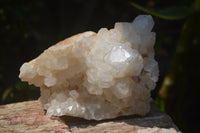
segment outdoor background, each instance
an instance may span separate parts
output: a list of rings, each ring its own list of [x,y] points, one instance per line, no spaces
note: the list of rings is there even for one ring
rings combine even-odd
[[[112,28],[115,22],[131,22],[138,14],[152,14],[155,22],[153,30],[157,35],[157,40],[155,45],[156,57],[155,57],[159,64],[160,74],[156,89],[152,92],[152,96],[160,108],[171,116],[178,127],[184,132],[196,133],[200,131],[200,102],[199,98],[200,92],[199,84],[200,80],[200,0],[169,0],[165,1],[153,0],[67,0],[28,0],[0,0],[0,104],[4,104],[36,99],[40,96],[39,88],[29,85],[18,78],[19,70],[20,66],[25,62],[29,61],[37,56],[50,46],[72,35],[89,30],[97,32],[100,28],[105,27],[109,29]]]

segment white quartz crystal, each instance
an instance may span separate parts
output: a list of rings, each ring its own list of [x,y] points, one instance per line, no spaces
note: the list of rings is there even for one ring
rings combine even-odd
[[[41,93],[39,100],[43,106],[47,111],[47,115],[59,116],[66,115],[81,117],[87,119],[92,119],[99,120],[118,117],[116,116],[136,114],[139,115],[144,115],[149,112],[150,107],[149,103],[151,98],[149,92],[155,88],[159,73],[158,72],[158,64],[154,58],[154,51],[153,47],[155,42],[155,33],[151,32],[154,22],[150,15],[140,15],[131,23],[124,22],[115,24],[114,28],[109,30],[105,28],[100,29],[98,33],[90,32],[85,32],[64,40],[46,50],[39,56],[35,59],[22,65],[20,69],[20,77],[22,81],[28,81],[28,83],[40,87]]]

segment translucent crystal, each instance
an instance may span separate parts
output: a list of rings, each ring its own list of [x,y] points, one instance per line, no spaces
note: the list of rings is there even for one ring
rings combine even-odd
[[[100,29],[98,33],[90,32],[85,32],[66,39],[47,49],[39,56],[35,59],[27,63],[24,63],[20,69],[20,77],[22,81],[27,81],[31,84],[40,87],[41,93],[39,100],[44,108],[47,110],[47,115],[52,116],[58,116],[67,115],[81,117],[87,119],[94,119],[99,120],[118,117],[118,116],[135,114],[140,115],[144,115],[149,112],[150,92],[155,88],[159,73],[158,70],[158,64],[154,58],[154,51],[153,47],[155,42],[155,33],[151,31],[154,24],[152,17],[148,15],[139,15],[132,23],[124,22],[116,23],[113,29],[109,30],[105,28]]]

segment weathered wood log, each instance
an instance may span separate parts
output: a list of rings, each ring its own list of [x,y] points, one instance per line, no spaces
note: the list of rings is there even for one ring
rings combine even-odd
[[[45,111],[40,105],[38,101],[28,101],[26,102],[16,103],[4,105],[0,106],[0,132],[59,132],[88,133],[120,133],[129,132],[134,133],[132,132],[145,133],[175,133],[180,132],[179,130],[168,115],[160,111],[160,110],[152,101],[151,106],[151,110],[149,114],[144,117],[138,116],[129,116],[119,117],[115,119],[105,120],[100,121],[90,120],[86,120],[79,118],[66,116],[60,117],[50,117],[45,115]]]

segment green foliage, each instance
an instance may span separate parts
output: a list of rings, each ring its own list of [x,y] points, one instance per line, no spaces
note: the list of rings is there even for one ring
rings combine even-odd
[[[194,5],[195,9],[200,11],[200,0],[195,0]]]
[[[22,82],[20,81],[11,86],[5,89],[5,90],[2,95],[1,100],[2,102],[7,103],[18,102],[26,100],[30,100],[37,99],[38,97],[39,88],[34,87],[36,86],[30,85],[29,86],[26,82]]]
[[[159,104],[160,109],[164,112],[166,112],[166,110],[165,101],[159,96],[157,96],[155,100],[155,102],[158,106]]]
[[[162,19],[171,20],[179,20],[187,17],[192,10],[190,9],[192,8],[184,7],[170,7],[165,9],[157,10],[143,7],[133,2],[130,2],[131,5],[139,10],[143,11],[148,14],[150,14],[154,16]]]

